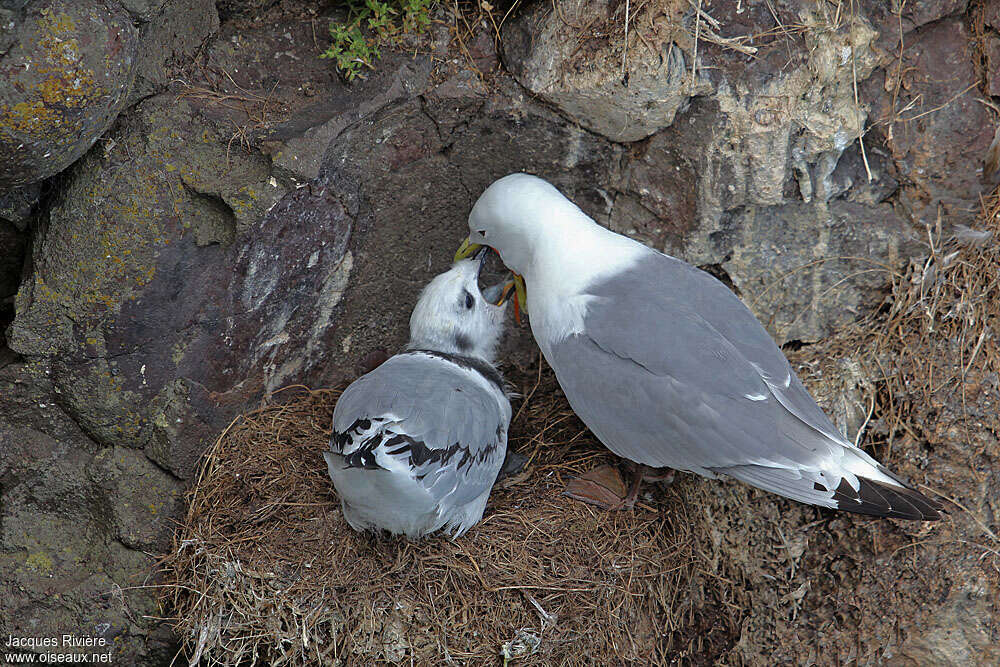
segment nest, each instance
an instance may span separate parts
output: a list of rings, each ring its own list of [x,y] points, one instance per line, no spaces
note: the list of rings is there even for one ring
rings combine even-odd
[[[457,541],[438,536],[419,541],[356,533],[344,521],[321,454],[328,446],[332,413],[339,391],[290,389],[279,403],[240,417],[223,433],[205,459],[189,501],[189,511],[164,567],[169,599],[191,663],[235,665],[251,659],[276,664],[368,663],[372,661],[435,663],[446,661],[494,663],[500,653],[527,665],[563,662],[586,664],[655,659],[689,649],[704,653],[730,646],[739,624],[738,606],[728,585],[710,591],[692,577],[700,571],[725,578],[709,554],[695,552],[693,533],[708,534],[704,514],[693,511],[700,485],[681,482],[665,490],[651,489],[632,512],[606,512],[561,496],[568,479],[613,459],[571,412],[550,370],[540,367],[508,374],[525,397],[509,431],[511,447],[531,458],[523,472],[497,484],[482,522]]]
[[[803,526],[817,526],[832,515],[740,486],[682,476],[670,487],[649,487],[633,512],[607,512],[563,497],[566,481],[613,459],[572,413],[551,371],[539,359],[532,367],[505,369],[519,395],[509,437],[512,449],[530,458],[525,470],[495,487],[482,522],[457,541],[435,536],[420,542],[355,533],[345,522],[322,460],[338,391],[291,388],[276,395],[272,404],[235,420],[206,455],[171,553],[164,560],[160,582],[189,662],[211,665],[270,664],[470,663],[475,664],[598,664],[690,662],[707,665],[741,650],[745,656],[769,654],[753,642],[790,646],[784,632],[808,638],[816,626],[797,619],[799,612],[826,617],[843,589],[822,590],[819,573],[802,567],[810,558]],[[990,201],[985,231],[962,231],[945,244],[939,230],[930,230],[930,257],[902,274],[890,273],[891,293],[882,310],[831,340],[796,351],[793,359],[808,385],[824,375],[842,375],[835,362],[849,357],[866,369],[864,431],[877,456],[891,459],[894,441],[928,442],[944,423],[981,429],[984,418],[996,427],[996,414],[968,418],[975,405],[971,391],[1000,370],[995,331],[1000,320],[999,252],[996,244],[1000,201]],[[820,539],[855,545],[870,542],[861,519],[837,520]],[[922,604],[926,591],[890,585],[871,594],[889,605]],[[861,636],[828,629],[824,643],[861,648]],[[913,535],[884,521],[885,533],[905,548]],[[906,476],[918,474],[907,459],[890,463]],[[782,544],[769,546],[765,534],[776,529]]]

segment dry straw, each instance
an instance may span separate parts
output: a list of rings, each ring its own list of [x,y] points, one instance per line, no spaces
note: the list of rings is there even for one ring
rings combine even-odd
[[[807,590],[820,583],[799,565],[807,536],[793,559],[787,546],[767,546],[765,532],[798,531],[806,518],[825,515],[788,502],[777,515],[767,495],[684,476],[673,486],[647,493],[634,512],[604,512],[560,496],[567,479],[612,460],[571,412],[550,371],[538,363],[530,369],[508,369],[508,378],[522,396],[511,431],[511,447],[531,458],[524,472],[497,485],[482,523],[456,542],[439,537],[416,543],[353,533],[343,520],[322,460],[337,391],[288,390],[274,404],[236,419],[206,455],[184,521],[163,564],[160,584],[184,644],[178,660],[207,665],[268,664],[370,664],[376,660],[420,664],[578,664],[667,663],[686,656],[706,665],[732,653],[744,627],[770,627],[760,603],[787,584],[789,593],[773,604],[794,621]],[[996,427],[996,413],[984,414],[982,391],[1000,370],[996,337],[1000,304],[1000,252],[997,241],[1000,200],[987,202],[980,230],[928,230],[928,258],[893,276],[889,295],[881,311],[829,341],[800,349],[795,355],[805,379],[843,371],[825,366],[849,357],[867,370],[867,443],[879,457],[891,459],[893,442],[965,438],[973,460],[980,430]],[[969,523],[983,552],[977,566],[1000,568],[995,534]],[[802,609],[816,614],[834,597],[809,594]],[[863,522],[848,537],[852,544],[867,540]],[[892,461],[909,477],[920,472],[903,461]]]
[[[320,454],[327,445],[336,391],[299,391],[282,402],[237,419],[206,456],[198,483],[189,496],[190,509],[164,567],[169,598],[189,661],[210,665],[236,665],[248,659],[277,664],[367,664],[370,660],[495,663],[503,646],[519,636],[542,639],[534,655],[521,655],[518,664],[548,664],[554,656],[580,664],[648,659],[650,649],[666,653],[695,643],[708,650],[713,641],[728,645],[738,621],[729,586],[706,592],[691,576],[700,569],[710,569],[692,549],[692,531],[704,531],[701,515],[688,509],[697,487],[670,489],[633,513],[600,511],[560,496],[567,479],[611,459],[570,412],[550,371],[513,374],[521,393],[532,398],[520,412],[510,433],[514,448],[532,457],[526,472],[502,482],[494,492],[482,523],[457,542],[440,537],[418,542],[355,534],[343,520]],[[713,607],[714,627],[699,635],[691,605]]]

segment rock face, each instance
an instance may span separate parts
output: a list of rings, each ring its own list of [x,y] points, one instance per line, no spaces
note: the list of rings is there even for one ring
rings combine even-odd
[[[878,258],[892,265],[916,251],[892,205],[884,202],[898,189],[884,151],[873,144],[864,154],[858,139],[866,125],[869,104],[855,96],[856,82],[868,79],[879,64],[877,32],[861,7],[844,19],[798,3],[778,3],[772,7],[752,3],[742,11],[726,2],[700,18],[684,2],[636,16],[628,40],[627,81],[620,74],[625,38],[621,6],[608,16],[594,15],[587,2],[561,3],[557,12],[537,3],[505,28],[504,57],[519,82],[581,125],[616,141],[646,140],[635,145],[617,196],[610,198],[605,217],[613,228],[698,265],[713,265],[724,272],[779,341],[816,340],[869,306],[884,278],[867,263]],[[799,27],[777,39],[744,39],[776,29],[775,16]],[[965,143],[985,148],[983,137],[969,136]],[[859,277],[844,284],[845,274]]]
[[[7,632],[19,637],[60,636],[67,631],[102,637],[115,647],[115,656],[126,665],[144,655],[152,665],[170,661],[172,639],[165,628],[148,627],[140,620],[144,614],[157,614],[151,595],[124,593],[123,588],[143,585],[150,562],[143,552],[157,553],[169,547],[169,529],[181,506],[182,487],[178,481],[155,466],[140,453],[121,447],[99,448],[60,410],[47,368],[36,362],[10,364],[0,356],[0,395],[3,399],[0,421],[0,491],[4,516],[0,529],[0,621]]]
[[[44,1],[3,8],[26,29],[0,43],[0,68],[59,43],[56,55],[72,54],[104,92],[57,111],[102,121],[79,126],[63,161],[16,158],[3,184],[28,182],[63,169],[109,128],[134,68],[138,78],[127,108],[103,139],[46,189],[19,190],[0,199],[0,327],[13,318],[0,351],[0,594],[0,626],[35,636],[83,626],[118,641],[121,664],[158,664],[169,651],[169,633],[141,619],[155,607],[150,592],[133,589],[148,573],[147,553],[169,549],[169,522],[202,454],[232,418],[288,384],[330,385],[354,375],[358,360],[380,349],[393,351],[404,342],[409,311],[425,281],[448,265],[473,201],[492,180],[517,170],[547,177],[601,223],[701,266],[733,284],[779,341],[816,341],[877,303],[888,274],[923,252],[924,221],[966,222],[983,191],[975,171],[991,136],[985,106],[959,94],[976,80],[961,3],[943,2],[905,15],[902,79],[895,73],[898,20],[876,3],[857,3],[851,15],[800,3],[706,3],[700,20],[689,3],[662,3],[631,19],[623,74],[624,2],[597,14],[580,1],[531,4],[504,24],[501,69],[489,35],[470,44],[479,76],[425,56],[389,55],[367,79],[348,86],[317,56],[316,18],[309,3],[224,2],[223,24],[211,0],[129,0],[119,5]],[[64,74],[31,68],[0,91],[0,120],[19,104],[48,104],[44,97],[12,99],[43,80],[75,86]],[[119,41],[118,57],[101,69],[87,58]],[[531,352],[524,331],[512,334],[511,355]],[[102,33],[53,32],[78,30],[99,13]],[[125,10],[144,26],[138,39]],[[51,139],[40,133],[30,158]],[[430,47],[448,56],[446,37]],[[0,150],[11,136],[0,122]]]
[[[923,28],[908,41],[901,65],[901,79],[896,68],[887,71],[884,77],[873,77],[872,86],[879,85],[890,94],[872,95],[874,100],[873,117],[891,128],[886,143],[897,169],[906,176],[902,183],[899,201],[917,226],[934,225],[939,215],[949,221],[967,224],[980,212],[982,161],[993,136],[995,124],[987,106],[978,101],[974,84],[977,78],[975,66],[968,52],[972,39],[964,20],[960,18],[945,18]],[[956,164],[970,165],[968,169],[957,170],[950,167]]]
[[[219,30],[219,17],[213,0],[130,0],[125,6],[141,21],[148,17],[139,46],[136,80],[127,104],[131,105],[139,100],[162,92],[173,77],[183,74],[208,38]]]
[[[955,587],[941,606],[936,622],[919,634],[913,635],[901,646],[897,664],[906,665],[946,664],[953,665],[968,664],[988,665],[1000,662],[1000,651],[991,628],[989,619],[994,615],[990,598],[991,585],[985,579],[974,579]]]
[[[109,127],[125,103],[135,70],[138,33],[129,16],[115,0],[39,0],[18,11],[10,10],[4,34],[16,33],[16,41],[0,52],[0,68],[4,82],[0,94],[0,188],[23,185],[41,180],[61,171],[81,156]]]
[[[0,220],[0,310],[7,301],[12,307],[12,299],[19,286],[24,255],[27,242],[27,236],[18,230],[11,224]]]
[[[679,38],[682,45],[690,47],[693,41],[688,35],[680,36],[673,25],[661,28],[651,44],[632,39],[631,49],[644,49],[629,55],[624,48],[625,5],[598,7],[587,0],[572,0],[555,7],[538,2],[505,29],[503,41],[505,59],[510,71],[526,89],[555,105],[570,118],[587,128],[618,142],[630,142],[645,138],[672,123],[677,112],[692,96],[704,94],[710,89],[708,82],[693,73],[685,50],[672,40]],[[622,27],[619,48],[596,48],[589,34],[602,29],[616,32]]]

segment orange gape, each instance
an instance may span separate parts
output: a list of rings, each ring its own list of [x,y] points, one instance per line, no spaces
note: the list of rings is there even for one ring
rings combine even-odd
[[[518,286],[516,281],[513,281],[504,286],[498,305],[505,303],[509,299],[511,298],[511,292],[518,292]],[[520,310],[520,295],[516,295],[514,299],[514,312],[516,321],[518,325],[521,325]],[[515,274],[515,278],[520,277]]]

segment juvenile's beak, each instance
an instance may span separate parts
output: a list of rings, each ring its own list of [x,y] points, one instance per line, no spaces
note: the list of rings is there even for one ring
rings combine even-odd
[[[478,261],[477,274],[476,273],[477,281],[489,256],[491,249],[487,246],[479,246],[473,258]]]
[[[455,254],[453,261],[458,261],[473,255],[477,251],[485,246],[472,242],[467,236]]]
[[[523,278],[518,274],[513,274],[513,282],[509,285],[505,285],[502,293],[500,301],[497,305],[501,305],[510,297],[510,286],[513,286],[516,293],[515,308],[515,317],[520,325],[520,312],[528,312],[526,306],[526,290]],[[473,242],[467,237],[463,242],[455,254],[454,261],[458,261],[464,259],[484,250],[488,250],[488,247]],[[488,253],[482,255],[476,255],[477,259],[481,257],[480,270]]]
[[[506,283],[501,286],[498,301],[493,305],[502,306],[506,303],[510,296],[515,290],[515,285],[512,279],[512,281]]]

